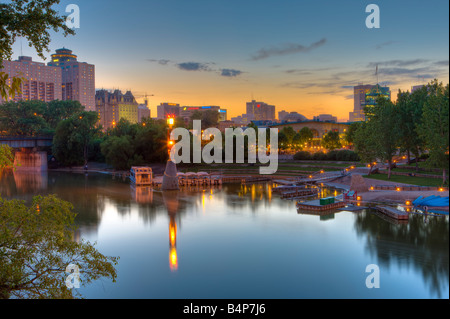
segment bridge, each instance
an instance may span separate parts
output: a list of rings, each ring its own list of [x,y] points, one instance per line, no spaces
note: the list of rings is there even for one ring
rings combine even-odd
[[[38,136],[34,137],[22,136],[0,136],[0,144],[5,144],[13,148],[19,149],[22,148],[28,148],[47,147],[51,147],[53,144],[53,136]]]
[[[31,171],[36,172],[45,171],[48,169],[47,160],[47,153],[44,151],[39,151],[38,148],[43,147],[51,147],[53,144],[53,136],[38,136],[34,137],[22,136],[0,136],[0,144],[4,144],[16,149],[14,164],[17,171]]]

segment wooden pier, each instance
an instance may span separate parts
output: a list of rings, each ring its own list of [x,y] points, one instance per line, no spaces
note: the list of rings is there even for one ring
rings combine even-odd
[[[376,208],[379,212],[392,218],[398,220],[409,220],[409,214],[406,212],[401,211],[392,207],[386,206],[377,206]]]

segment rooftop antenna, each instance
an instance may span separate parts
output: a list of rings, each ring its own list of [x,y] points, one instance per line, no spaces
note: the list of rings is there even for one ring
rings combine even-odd
[[[375,74],[377,78],[377,84],[379,84],[378,68],[378,63],[376,67],[376,73]]]

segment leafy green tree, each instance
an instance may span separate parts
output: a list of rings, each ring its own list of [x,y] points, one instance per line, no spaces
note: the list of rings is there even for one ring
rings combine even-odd
[[[71,264],[79,267],[80,277],[80,285],[85,286],[92,282],[101,278],[110,278],[115,282],[117,275],[115,268],[119,258],[113,257],[106,257],[96,250],[95,246],[83,240],[79,243],[73,239],[75,229],[74,224],[75,213],[71,204],[54,196],[42,197],[38,196],[33,199],[31,206],[26,206],[25,201],[0,199],[0,298],[53,299],[75,298],[79,296],[76,290],[69,289],[66,285],[67,276],[66,269]]]
[[[287,148],[291,147],[293,143],[294,138],[297,133],[296,132],[293,128],[289,126],[290,127],[285,127],[281,130],[280,134],[283,134],[285,138],[286,139],[285,144],[287,144]]]
[[[432,167],[441,168],[443,171],[443,182],[445,185],[446,179],[446,172],[449,166],[449,85],[444,86],[436,80],[433,80],[427,87],[429,96],[423,108],[423,122],[418,126],[417,130],[424,141],[426,149],[429,151],[429,157],[427,161],[428,166]]]
[[[81,112],[66,120],[60,122],[56,129],[56,130],[53,142],[53,154],[58,161],[64,165],[70,166],[74,165],[87,164],[89,156],[88,151],[92,140],[99,136],[100,130],[97,126],[98,118],[98,114],[95,112]]]
[[[391,170],[393,163],[393,157],[398,153],[398,149],[400,142],[400,128],[399,128],[401,121],[398,108],[392,101],[384,98],[379,98],[377,101],[377,105],[371,107],[371,113],[368,120],[371,129],[371,133],[374,134],[375,141],[374,145],[378,158],[384,162],[388,162],[388,180],[391,176]]]
[[[1,171],[6,168],[11,167],[14,165],[14,153],[12,148],[7,145],[3,144],[0,144],[0,171]]]
[[[202,130],[205,130],[209,128],[216,127],[217,127],[219,120],[219,113],[215,111],[209,110],[201,112],[202,111],[194,111],[192,115],[191,116],[191,122],[190,124],[192,128],[192,122],[195,120],[201,120],[202,122]]]
[[[12,0],[8,3],[0,3],[0,71],[3,65],[3,60],[11,59],[13,52],[12,46],[16,41],[17,37],[21,37],[27,40],[30,47],[34,47],[41,58],[45,60],[44,51],[49,51],[50,35],[49,30],[57,31],[62,30],[64,36],[76,34],[66,24],[66,16],[60,16],[53,6],[59,4],[61,0]],[[4,100],[9,96],[13,96],[20,91],[20,87],[23,79],[19,77],[9,79],[5,72],[0,72],[0,94]],[[8,86],[8,80],[12,82]]]
[[[130,169],[133,164],[133,160],[135,157],[135,152],[132,139],[127,135],[122,136],[113,136],[106,139],[101,145],[101,150],[105,157],[107,163],[113,167],[118,170],[126,170]]]
[[[288,138],[283,130],[278,134],[278,141],[279,149],[282,150],[287,150],[289,147],[289,142]]]
[[[79,101],[74,101],[70,100],[66,101],[55,100],[48,103],[42,115],[44,119],[48,124],[51,129],[56,129],[56,128],[60,121],[68,119],[76,114],[83,112],[85,109]]]
[[[361,123],[354,133],[352,139],[355,147],[355,151],[358,155],[363,163],[368,163],[370,166],[369,175],[371,174],[373,167],[373,163],[377,161],[377,152],[376,141],[377,137],[375,129],[373,127],[372,123],[368,122],[364,122],[366,123]]]
[[[344,136],[345,141],[349,144],[347,145],[353,146],[354,144],[355,135],[357,130],[361,127],[361,123],[359,122],[354,122],[356,123],[352,123],[347,130]]]
[[[0,105],[0,131],[7,135],[20,136],[31,136],[44,135],[48,133],[50,129],[48,124],[42,115],[46,108],[46,103],[41,101],[21,101],[19,102],[7,102]]]
[[[411,163],[411,154],[414,154],[416,161],[416,168],[419,169],[418,164],[418,159],[423,148],[423,141],[419,134],[418,135],[416,129],[422,122],[423,106],[427,99],[427,89],[424,85],[424,87],[412,93],[399,91],[397,101],[397,108],[399,113],[401,125],[399,127],[400,149],[407,154],[408,163]]]
[[[307,127],[303,127],[299,132],[301,139],[301,143],[304,144],[306,143],[309,144],[311,143],[314,137],[314,135],[311,129]]]
[[[322,139],[322,147],[331,151],[342,147],[342,145],[340,141],[340,137],[339,132],[331,131],[330,130]]]

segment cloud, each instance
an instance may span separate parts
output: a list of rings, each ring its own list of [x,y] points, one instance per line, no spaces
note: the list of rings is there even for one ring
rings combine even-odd
[[[403,67],[421,64],[428,62],[430,60],[420,59],[414,59],[412,60],[394,60],[379,62],[372,62],[368,64],[369,69],[370,68],[374,68],[377,66],[390,66]]]
[[[448,67],[449,65],[449,60],[444,60],[442,61],[438,61],[434,63],[434,65],[439,66],[444,66]]]
[[[308,46],[300,44],[296,44],[292,43],[279,47],[263,48],[258,51],[251,59],[255,61],[268,58],[272,56],[278,56],[290,54],[301,53],[306,53],[311,51],[324,45],[328,41],[324,38]]]
[[[162,59],[156,60],[158,59],[147,59],[148,62],[155,62],[161,65],[166,65],[170,63],[171,62],[170,60]]]
[[[397,43],[397,41],[386,41],[388,42],[384,42],[377,45],[376,46],[375,48],[378,50],[382,49],[383,47],[391,45],[395,43]]]
[[[235,77],[241,75],[243,72],[239,70],[231,69],[222,69],[221,72],[221,76],[228,77]]]
[[[327,67],[325,68],[307,69],[291,69],[284,71],[284,72],[288,74],[303,75],[310,75],[315,73],[316,72],[328,71],[330,70],[337,69],[333,67]]]
[[[176,64],[177,67],[182,70],[189,71],[211,71],[211,69],[209,67],[209,63],[189,62],[183,62],[185,63],[180,63]]]

